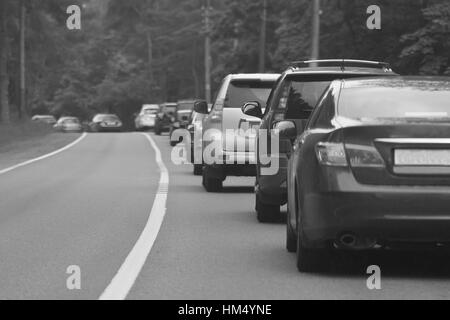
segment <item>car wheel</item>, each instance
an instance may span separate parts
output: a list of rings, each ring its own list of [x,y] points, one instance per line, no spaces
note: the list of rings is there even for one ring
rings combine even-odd
[[[297,251],[297,238],[295,233],[294,232],[290,223],[290,216],[289,211],[287,215],[286,232],[286,248],[288,252],[293,253]]]
[[[193,172],[195,176],[199,176],[202,175],[203,171],[203,165],[194,164],[194,168]]]
[[[208,170],[203,170],[203,185],[206,191],[209,192],[220,192],[223,188],[223,181],[220,179],[213,177],[212,177],[208,174]]]
[[[266,204],[260,200],[260,196],[257,192],[255,199],[256,197],[256,203],[255,207],[257,214],[257,220],[261,223],[266,223],[275,222],[280,219],[281,214],[280,211],[280,206],[278,205]]]

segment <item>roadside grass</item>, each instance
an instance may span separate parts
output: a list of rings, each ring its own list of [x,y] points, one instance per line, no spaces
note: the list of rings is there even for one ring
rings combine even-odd
[[[39,123],[27,122],[19,122],[6,125],[0,124],[0,170],[27,160],[35,158],[59,149],[72,142],[81,135],[77,133],[71,133],[69,134],[54,132],[53,128],[49,125]]]

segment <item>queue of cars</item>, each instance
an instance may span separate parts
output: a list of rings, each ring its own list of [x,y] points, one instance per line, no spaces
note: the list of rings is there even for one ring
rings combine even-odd
[[[208,108],[205,101],[195,102],[193,121],[189,127],[193,137],[195,130],[202,130],[200,147],[193,139],[191,149],[200,148],[201,160],[192,156],[195,174],[203,174],[203,185],[208,192],[220,192],[227,175],[255,176],[255,208],[259,222],[269,222],[279,219],[281,206],[287,204],[286,235],[286,247],[289,252],[296,252],[297,269],[301,272],[314,272],[322,269],[331,261],[330,254],[342,250],[396,249],[408,246],[447,247],[450,243],[450,138],[450,78],[426,77],[403,77],[393,72],[387,63],[355,60],[318,60],[293,63],[282,75],[256,74],[231,75],[226,77],[212,107]],[[277,170],[268,174],[263,173],[271,164],[266,161],[267,157],[277,164]],[[206,152],[211,144],[217,145],[212,159],[206,159]],[[274,149],[271,140],[278,139],[278,149]],[[260,148],[265,143],[265,153]],[[242,152],[238,145],[245,146]]]

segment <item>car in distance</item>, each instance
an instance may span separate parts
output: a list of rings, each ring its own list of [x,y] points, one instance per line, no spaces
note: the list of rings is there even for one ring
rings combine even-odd
[[[51,125],[55,125],[57,121],[55,117],[52,115],[34,115],[31,120],[34,122],[44,123],[47,124]]]
[[[63,132],[82,132],[83,130],[82,124],[81,124],[80,120],[76,117],[61,117],[54,126],[55,130]]]
[[[170,128],[171,128],[171,124],[174,120],[174,118],[177,108],[177,104],[175,103],[165,103],[160,105],[159,111],[156,116],[154,129],[154,133],[157,135],[161,135],[162,132],[169,132]]]
[[[321,269],[327,264],[329,252],[335,248],[347,250],[368,250],[372,248],[397,248],[406,244],[436,247],[450,242],[450,138],[450,78],[428,77],[386,77],[369,79],[337,80],[332,83],[321,99],[304,132],[298,137],[295,122],[283,121],[277,124],[281,136],[295,140],[288,168],[287,251],[297,252],[297,266],[300,271],[307,272]]]
[[[217,192],[223,189],[223,182],[227,176],[255,176],[255,150],[250,150],[254,145],[254,135],[241,133],[250,132],[259,127],[260,119],[242,113],[241,106],[248,101],[256,101],[261,104],[265,104],[273,86],[280,75],[276,74],[233,74],[225,77],[211,110],[208,115],[208,107],[206,101],[197,101],[195,111],[207,115],[203,121],[202,127],[203,131],[203,151],[208,150],[210,145],[215,145],[219,146],[210,159],[204,159],[205,163],[203,169],[203,186],[209,192]]]
[[[283,120],[291,120],[295,122],[300,133],[303,129],[310,115],[324,91],[333,80],[369,76],[377,76],[396,75],[391,69],[387,63],[370,61],[352,60],[339,60],[319,60],[294,62],[282,75],[272,93],[267,105],[261,105],[257,102],[248,102],[242,110],[249,115],[253,115],[261,118],[260,133],[266,135],[265,139],[270,145],[271,131],[276,123]],[[279,139],[279,152],[269,156],[278,157],[277,162],[278,169],[276,173],[270,171],[269,175],[262,170],[268,166],[266,160],[261,161],[261,156],[258,149],[256,164],[255,205],[258,221],[263,223],[276,221],[281,218],[280,209],[287,202],[287,191],[286,187],[287,175],[287,154],[291,148],[290,141]],[[256,143],[258,147],[262,136],[258,133]],[[265,113],[261,112],[265,107]]]
[[[159,105],[151,104],[149,105],[143,105],[140,112],[139,113],[135,118],[135,127],[137,131],[152,129],[154,129],[156,116],[159,110]]]
[[[190,134],[191,140],[191,145],[190,152],[191,162],[193,165],[193,171],[194,175],[198,176],[202,175],[203,168],[202,145],[202,122],[206,114],[202,114],[195,112],[193,112],[190,123],[187,128]],[[212,105],[210,105],[208,109],[210,109]]]
[[[119,117],[117,115],[113,114],[98,114],[94,116],[92,121],[89,125],[91,131],[94,132],[121,132],[123,128],[123,124]]]
[[[177,106],[174,117],[171,122],[169,132],[170,146],[174,146],[182,141],[172,141],[172,134],[175,130],[180,129],[187,129],[191,121],[195,102],[195,100],[186,100],[177,102]]]

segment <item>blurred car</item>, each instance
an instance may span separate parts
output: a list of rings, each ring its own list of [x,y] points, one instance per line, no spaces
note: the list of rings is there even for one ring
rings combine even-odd
[[[392,249],[408,247],[436,248],[448,245],[450,241],[450,142],[449,136],[450,128],[450,78],[428,77],[388,77],[360,80],[335,80],[323,95],[304,132],[298,137],[295,121],[281,121],[276,126],[282,136],[295,140],[288,167],[288,195],[287,250],[297,252],[297,266],[299,271],[308,272],[322,269],[329,260],[329,253],[336,248],[347,250]]]
[[[136,116],[135,121],[135,127],[137,131],[144,130],[153,129],[155,125],[155,119],[157,114],[159,110],[159,105],[152,104],[150,105],[146,105],[142,106],[140,113]]]
[[[295,122],[300,132],[304,128],[321,95],[333,80],[369,76],[377,76],[396,75],[390,68],[387,63],[370,61],[352,60],[322,60],[294,62],[283,74],[266,105],[261,105],[257,102],[248,102],[243,109],[244,113],[262,118],[260,132],[266,136],[256,135],[256,145],[258,146],[261,139],[270,142],[271,136],[271,130],[277,122],[284,120],[291,120]],[[267,165],[258,151],[256,165],[257,171],[255,187],[255,208],[259,222],[272,222],[281,219],[280,207],[286,204],[287,198],[286,182],[287,178],[287,155],[291,148],[290,141],[279,139],[279,153],[270,156],[276,156],[277,164],[279,168],[275,174],[269,171],[269,174],[263,170]],[[262,111],[266,107],[264,115]]]
[[[165,103],[160,105],[159,111],[157,115],[155,120],[154,133],[157,135],[161,135],[162,132],[169,132],[171,127],[171,123],[175,120],[174,119],[177,108],[177,104],[175,103]]]
[[[123,123],[122,122],[118,116],[114,114],[99,114],[95,115],[89,126],[91,131],[94,132],[118,132],[122,131],[123,127]]]
[[[55,125],[57,121],[55,117],[52,115],[34,115],[31,120],[35,122],[38,122],[47,124],[51,125]]]
[[[211,145],[218,145],[221,150],[215,150],[210,159],[204,159],[203,176],[203,186],[209,192],[217,192],[222,190],[223,182],[227,176],[256,176],[255,159],[255,151],[250,150],[254,145],[254,136],[247,135],[242,133],[256,130],[260,124],[260,119],[252,116],[243,115],[241,108],[246,101],[256,101],[265,105],[272,89],[280,74],[236,74],[225,77],[210,113],[206,101],[198,101],[195,105],[195,111],[202,114],[207,114],[202,122],[203,138],[203,152],[209,149]]]
[[[55,130],[63,132],[82,132],[83,130],[82,124],[80,122],[78,118],[74,117],[61,117],[54,126]]]
[[[195,102],[195,100],[190,101],[187,100],[178,102],[174,117],[171,122],[169,132],[170,145],[173,146],[182,141],[172,141],[172,134],[175,130],[180,129],[187,129],[187,128],[191,121]]]
[[[206,114],[202,114],[195,112],[193,112],[190,123],[187,128],[190,134],[191,138],[191,148],[190,150],[191,162],[193,165],[193,171],[194,175],[202,175],[203,168],[202,145],[202,122]]]

